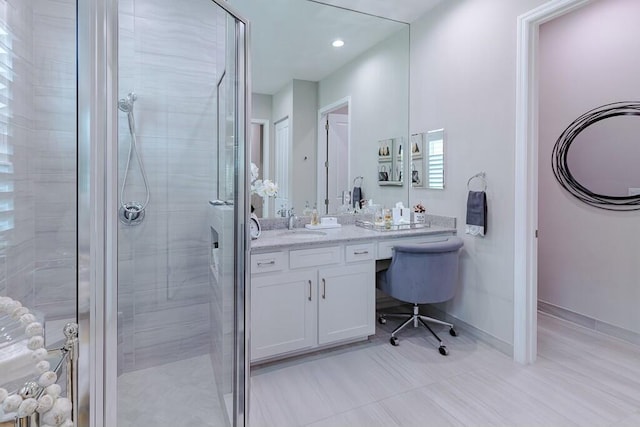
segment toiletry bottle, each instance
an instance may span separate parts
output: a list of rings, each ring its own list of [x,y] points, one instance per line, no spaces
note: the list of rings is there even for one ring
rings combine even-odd
[[[313,209],[311,216],[311,225],[318,225],[319,223],[319,219],[317,209]]]
[[[312,211],[309,205],[309,201],[305,201],[305,206],[303,212],[303,216],[310,216]]]

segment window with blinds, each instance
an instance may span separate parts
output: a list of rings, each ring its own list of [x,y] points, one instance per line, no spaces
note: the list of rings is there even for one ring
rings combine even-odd
[[[427,132],[427,149],[428,155],[426,160],[427,164],[427,172],[428,188],[437,189],[444,189],[444,130],[442,129],[436,130]]]
[[[7,29],[6,23],[0,17],[0,250],[4,251],[9,242],[2,234],[14,228],[13,165],[12,161],[13,151],[10,139],[11,105],[11,83],[13,79],[12,60],[12,49],[11,36]],[[6,2],[0,2],[0,16],[6,16],[3,9],[7,7]]]

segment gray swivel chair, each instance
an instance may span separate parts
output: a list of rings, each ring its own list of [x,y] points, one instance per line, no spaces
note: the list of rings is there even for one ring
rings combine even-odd
[[[420,322],[428,329],[439,342],[439,351],[443,356],[448,354],[447,348],[426,322],[430,322],[447,326],[451,336],[458,336],[452,324],[419,314],[419,304],[436,303],[447,301],[454,296],[458,278],[458,267],[459,251],[463,244],[462,238],[452,236],[444,240],[431,243],[419,244],[410,244],[394,246],[392,259],[389,268],[377,273],[377,286],[388,295],[403,302],[414,303],[413,314],[392,313],[388,314],[379,314],[378,321],[382,324],[386,324],[386,317],[404,317],[409,318],[391,333],[390,343],[395,346],[399,345],[396,334],[410,323],[417,327]]]

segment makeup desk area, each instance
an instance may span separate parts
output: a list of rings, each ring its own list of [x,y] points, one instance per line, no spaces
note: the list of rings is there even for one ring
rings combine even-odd
[[[263,362],[365,339],[375,333],[376,261],[390,259],[394,245],[433,242],[456,233],[456,218],[427,215],[427,227],[379,230],[369,224],[355,225],[355,219],[340,218],[340,227],[312,230],[305,228],[263,230],[259,238],[251,242],[251,362]]]

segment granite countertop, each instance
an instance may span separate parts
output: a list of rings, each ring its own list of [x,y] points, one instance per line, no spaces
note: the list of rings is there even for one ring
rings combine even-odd
[[[251,241],[251,253],[258,253],[273,250],[308,248],[320,245],[336,244],[367,241],[377,241],[399,237],[410,237],[444,233],[456,233],[455,220],[453,224],[433,225],[424,228],[393,231],[377,231],[354,225],[344,225],[339,228],[316,230],[312,231],[304,228],[296,228],[292,230],[284,229],[275,229],[263,231],[258,239]],[[325,234],[317,233],[318,231]]]

